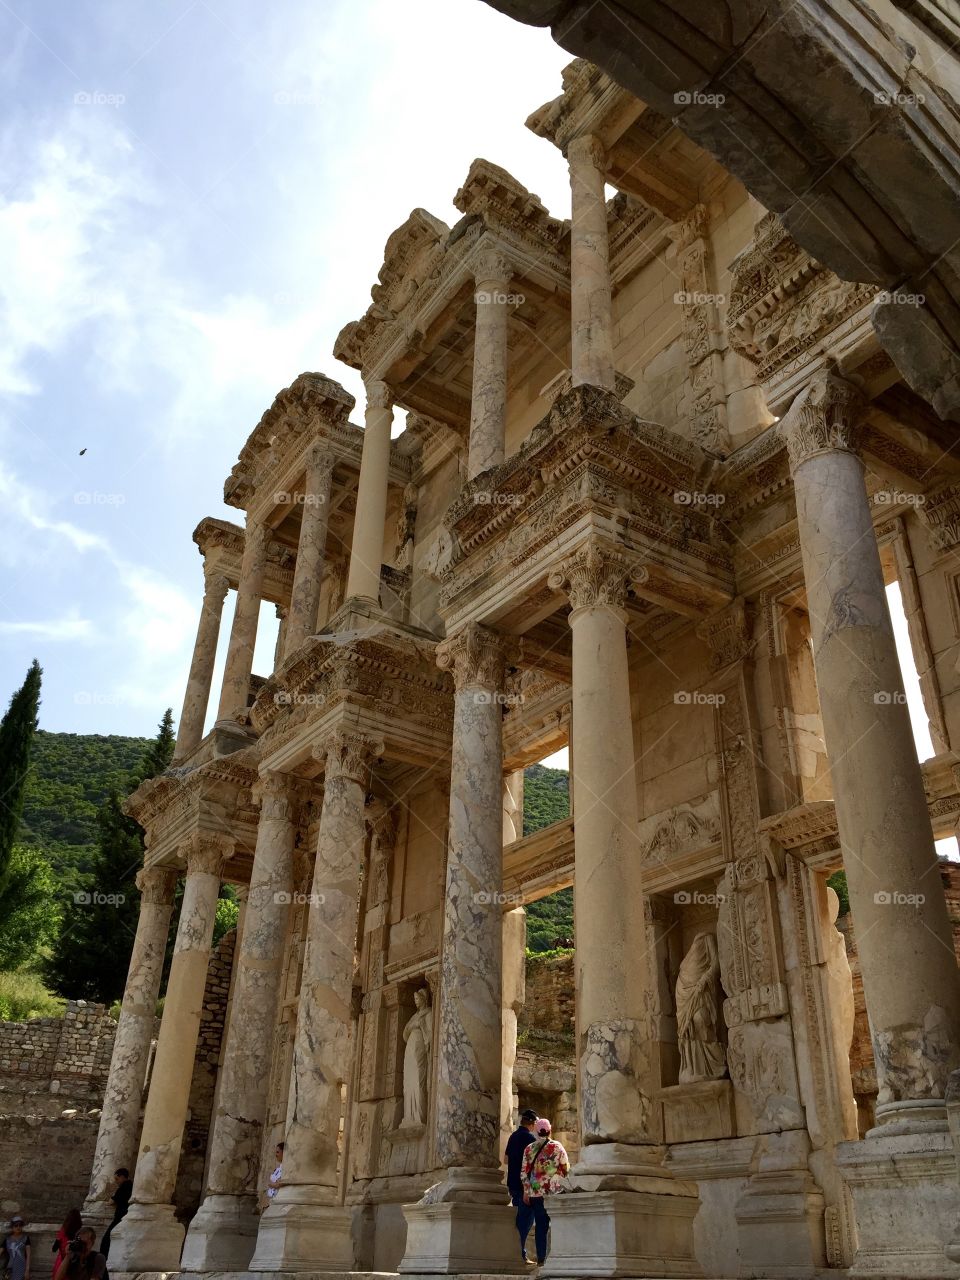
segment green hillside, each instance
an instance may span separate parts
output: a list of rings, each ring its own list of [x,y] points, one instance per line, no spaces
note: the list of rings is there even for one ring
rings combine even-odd
[[[34,739],[20,838],[23,843],[43,851],[68,893],[83,884],[80,878],[89,870],[97,838],[97,809],[113,787],[125,792],[130,773],[141,761],[150,740],[146,738],[56,733],[39,730]]]
[[[524,785],[523,828],[525,836],[569,816],[569,775],[567,771],[536,764],[525,769]],[[527,947],[530,952],[541,953],[571,944],[573,936],[573,889],[569,888],[527,905]]]

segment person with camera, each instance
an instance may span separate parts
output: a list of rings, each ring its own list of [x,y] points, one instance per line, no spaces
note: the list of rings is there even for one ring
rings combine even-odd
[[[106,1269],[106,1260],[101,1252],[95,1251],[96,1234],[92,1227],[81,1227],[74,1239],[69,1242],[66,1255],[53,1280],[102,1280]]]

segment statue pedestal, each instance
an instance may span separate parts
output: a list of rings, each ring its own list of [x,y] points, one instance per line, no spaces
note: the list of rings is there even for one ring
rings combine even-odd
[[[527,1274],[528,1268],[521,1257],[515,1210],[511,1204],[499,1168],[449,1168],[445,1180],[428,1189],[420,1201],[403,1207],[407,1225],[406,1249],[398,1271],[407,1275],[466,1274],[480,1275]]]
[[[400,1176],[419,1172],[424,1167],[422,1140],[426,1132],[426,1126],[422,1124],[399,1127],[383,1133],[383,1141],[390,1146],[388,1173],[392,1176]]]
[[[664,1087],[656,1095],[663,1105],[665,1143],[671,1144],[733,1137],[736,1131],[733,1088],[730,1079],[721,1079]]]

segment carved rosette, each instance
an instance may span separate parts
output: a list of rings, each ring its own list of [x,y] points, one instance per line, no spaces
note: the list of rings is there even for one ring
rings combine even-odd
[[[169,906],[173,902],[178,876],[177,869],[164,866],[156,866],[142,869],[136,875],[136,883],[141,895],[142,903],[158,906]]]
[[[313,757],[325,764],[325,780],[327,784],[336,779],[347,779],[366,787],[371,769],[384,750],[384,743],[363,733],[336,731],[314,748]]]
[[[470,622],[454,636],[440,643],[436,649],[436,661],[441,670],[448,670],[452,673],[457,691],[476,686],[496,691],[502,687],[505,673],[505,638],[481,624]]]
[[[861,396],[853,385],[833,373],[819,373],[797,398],[777,429],[786,446],[792,472],[815,455],[825,452],[847,452],[856,455],[859,429],[858,418]]]
[[[583,608],[606,607],[620,612],[624,611],[630,580],[630,574],[624,557],[617,552],[601,549],[592,542],[565,560],[549,575],[548,584],[552,589],[566,591],[574,612]]]
[[[393,404],[393,396],[388,384],[380,380],[365,381],[366,409],[391,409]]]
[[[198,832],[189,837],[182,849],[186,863],[187,875],[206,874],[220,877],[225,863],[233,851],[233,841],[228,835],[203,832]]]

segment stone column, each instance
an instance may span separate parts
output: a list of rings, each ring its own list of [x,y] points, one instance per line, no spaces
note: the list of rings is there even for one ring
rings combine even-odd
[[[512,270],[507,258],[493,250],[485,250],[479,257],[475,272],[476,319],[468,461],[468,479],[504,462],[507,388],[507,297]]]
[[[201,834],[192,836],[186,852],[186,876],[175,945],[134,1176],[134,1195],[127,1215],[112,1234],[110,1260],[113,1271],[163,1272],[178,1271],[185,1228],[174,1218],[173,1197],[188,1106],[222,867],[232,845],[225,836]]]
[[[89,1192],[83,1208],[84,1220],[112,1218],[113,1208],[109,1198],[114,1189],[114,1171],[119,1167],[134,1168],[141,1104],[177,876],[173,868],[153,867],[138,872],[137,883],[141,893],[140,910],[101,1114]]]
[[[325,555],[332,475],[334,460],[328,448],[318,444],[311,448],[307,460],[301,523],[289,614],[286,624],[283,648],[284,657],[289,656],[316,631]]]
[[[417,1204],[405,1207],[407,1242],[401,1272],[496,1273],[517,1269],[519,1250],[499,1166],[502,1048],[502,692],[505,664],[503,637],[483,626],[472,622],[436,648],[438,665],[452,671],[455,687],[446,880],[438,1010],[439,1022],[435,1150],[446,1177]]]
[[[906,703],[861,462],[856,450],[857,395],[850,383],[824,373],[797,399],[778,428],[787,444],[794,485],[818,690],[842,851],[856,932],[879,1084],[878,1123],[942,1108],[948,1074],[960,1065],[960,981],[924,790]]]
[[[315,755],[325,763],[324,789],[300,991],[284,1160],[283,1185],[262,1218],[251,1270],[351,1271],[354,1262],[350,1212],[342,1203],[338,1140],[343,1112],[343,1091],[352,1077],[355,1010],[354,987],[360,887],[364,864],[366,836],[365,799],[371,765],[384,746],[359,733],[338,731],[316,749]]]
[[[180,721],[174,759],[180,760],[192,754],[202,740],[204,723],[207,711],[220,629],[223,606],[230,583],[224,575],[205,575],[205,589]]]
[[[382,381],[366,382],[366,404],[365,425],[353,536],[346,594],[347,599],[359,597],[379,605],[380,577],[383,551],[388,487],[392,417],[392,399],[389,387]]]
[[[281,977],[293,891],[293,864],[299,806],[293,779],[277,772],[262,773],[255,790],[260,806],[256,850],[238,942],[229,1020],[210,1145],[205,1198],[188,1231],[181,1266],[184,1271],[243,1271],[248,1267],[256,1242],[259,1219],[257,1211],[259,1165]]]
[[[503,780],[503,842],[505,846],[523,837],[524,770],[520,768],[506,775]]]
[[[570,141],[567,150],[572,199],[571,246],[571,328],[573,385],[590,384],[612,391],[616,388],[613,350],[612,299],[604,177],[606,158],[602,145],[596,137],[587,135]]]
[[[277,604],[275,608],[276,617],[278,621],[277,635],[274,652],[274,671],[280,665],[285,651],[285,636],[287,620],[289,615],[289,607]]]
[[[590,544],[567,560],[551,578],[551,585],[566,587],[572,607],[572,719],[577,748],[572,782],[576,809],[574,898],[578,1003],[579,1099],[583,1165],[605,1164],[608,1144],[644,1144],[661,1140],[651,1091],[659,1087],[646,1011],[650,981],[642,905],[643,893],[626,631],[627,566],[619,553]]]
[[[227,655],[217,721],[242,721],[246,718],[248,694],[256,640],[268,538],[268,532],[262,521],[248,518],[234,616]]]
[[[522,906],[517,906],[503,914],[502,1004],[502,1049],[499,1153],[503,1152],[506,1142],[515,1126],[513,1111],[513,1077],[517,1051],[518,1014],[523,1010],[525,992],[526,912]]]

